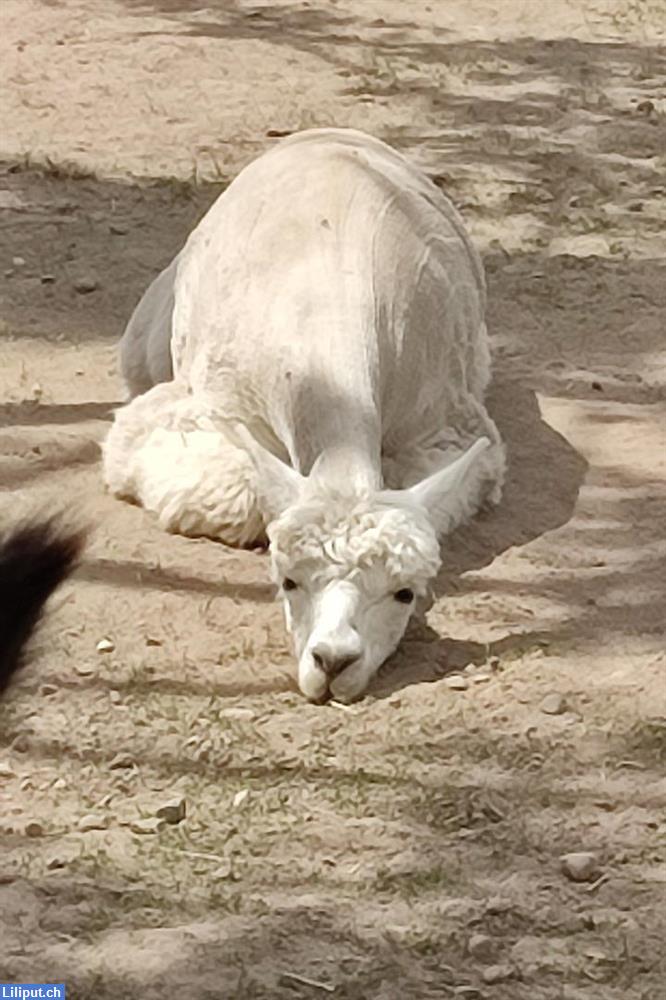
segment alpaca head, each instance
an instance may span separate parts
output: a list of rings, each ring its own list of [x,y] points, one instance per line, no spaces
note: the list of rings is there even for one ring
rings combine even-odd
[[[489,442],[482,438],[455,462],[409,489],[348,494],[330,486],[315,468],[306,478],[257,446],[252,447],[260,493],[268,524],[273,574],[283,601],[286,623],[298,662],[298,682],[302,693],[316,702],[330,695],[341,701],[349,702],[363,693],[383,662],[396,649],[418,604],[424,602],[440,565],[439,537],[446,529],[447,513],[468,469]]]

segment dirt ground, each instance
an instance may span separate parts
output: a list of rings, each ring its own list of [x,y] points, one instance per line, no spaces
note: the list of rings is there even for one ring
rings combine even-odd
[[[0,710],[0,981],[66,981],[69,1000],[127,997],[274,998],[572,1000],[660,1000],[666,978],[666,537],[666,8],[660,0],[447,0],[334,0],[309,3],[159,0],[5,0],[0,8],[0,524],[31,508],[63,506],[95,527],[81,567],[55,598],[20,681]],[[424,166],[458,203],[486,260],[496,370],[492,406],[509,445],[510,471],[504,504],[445,542],[445,566],[427,628],[413,630],[365,700],[348,708],[310,706],[297,692],[265,555],[164,535],[145,512],[104,495],[98,445],[122,396],[114,346],[140,293],[237,169],[285,132],[327,123],[360,127],[385,139]],[[559,858],[578,851],[594,853],[597,868],[584,883],[567,878]],[[156,830],[158,807],[184,797],[186,818]]]

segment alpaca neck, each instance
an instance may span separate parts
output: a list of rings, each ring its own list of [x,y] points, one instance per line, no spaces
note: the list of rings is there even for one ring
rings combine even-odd
[[[373,492],[382,488],[381,466],[378,454],[376,459],[368,450],[355,444],[345,444],[326,448],[317,456],[315,472],[317,480],[331,487],[353,493],[362,493]]]

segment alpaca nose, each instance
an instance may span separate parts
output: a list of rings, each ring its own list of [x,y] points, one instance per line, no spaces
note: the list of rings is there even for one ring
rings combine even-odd
[[[324,646],[317,646],[312,651],[312,657],[316,665],[322,669],[328,677],[332,679],[336,677],[347,668],[359,660],[360,656],[358,653],[337,653],[333,650]]]

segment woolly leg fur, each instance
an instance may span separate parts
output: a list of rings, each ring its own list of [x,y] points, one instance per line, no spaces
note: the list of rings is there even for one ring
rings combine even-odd
[[[157,385],[119,410],[103,447],[104,478],[109,491],[116,496],[134,501],[156,515],[161,527],[170,532],[191,536],[207,536],[237,547],[264,544],[265,527],[256,499],[254,466],[248,454],[232,442],[211,418],[205,407],[176,383],[172,382]]]

